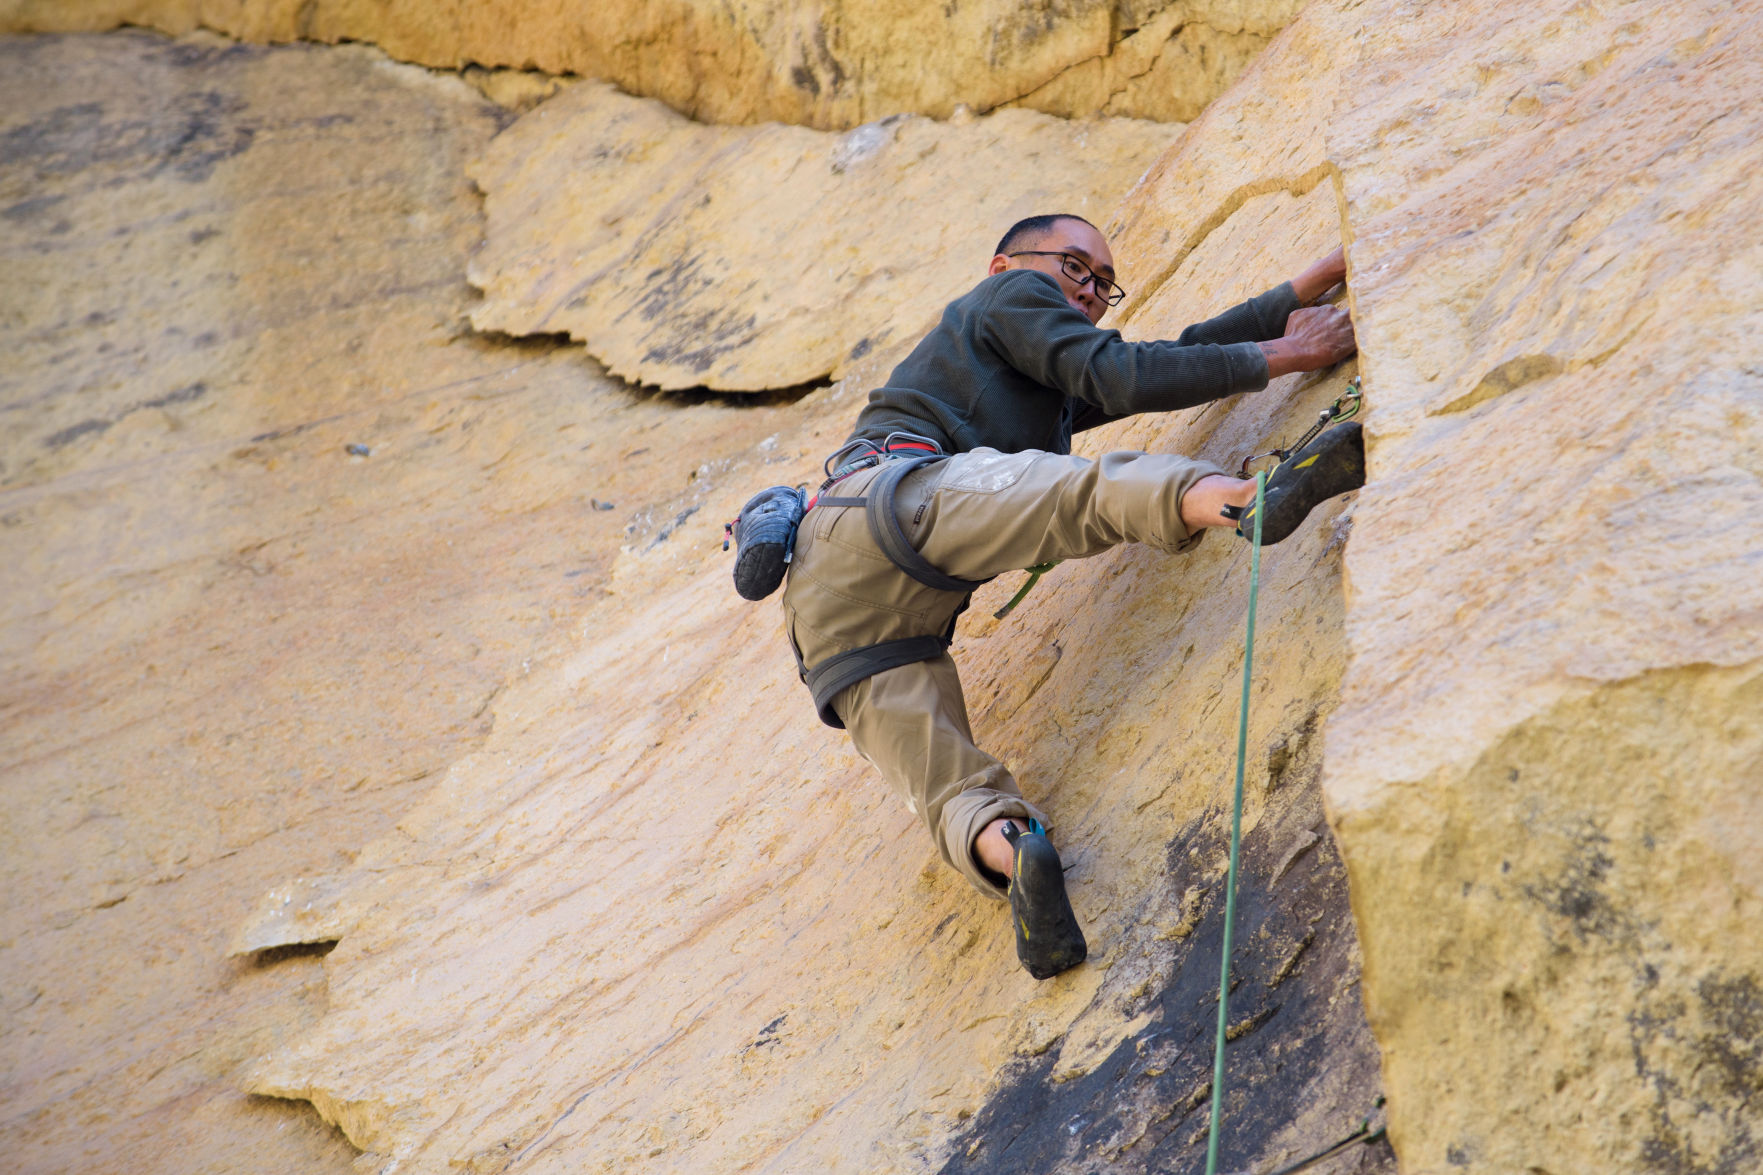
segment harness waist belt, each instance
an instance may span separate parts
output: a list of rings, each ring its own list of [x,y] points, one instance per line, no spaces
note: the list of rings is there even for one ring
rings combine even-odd
[[[900,484],[907,474],[924,465],[946,459],[938,454],[890,461],[884,470],[870,485],[866,503],[866,518],[872,539],[898,568],[915,580],[936,590],[970,593],[987,582],[962,579],[944,574],[920,554],[907,539],[894,510],[894,503]]]
[[[884,454],[885,469],[871,482],[865,497],[817,497],[815,507],[864,508],[871,538],[901,572],[932,589],[969,595],[987,581],[968,580],[943,574],[910,544],[893,508],[902,479],[913,470],[945,458],[941,453],[902,458]],[[822,722],[840,730],[844,727],[830,703],[843,690],[878,673],[942,655],[951,643],[955,626],[953,617],[945,634],[904,637],[850,650],[807,667],[797,652],[799,670],[812,695]],[[955,616],[967,608],[964,600]]]
[[[851,650],[823,660],[802,674],[821,719],[828,726],[843,730],[844,725],[832,707],[832,700],[843,690],[881,672],[942,655],[948,646],[948,641],[936,636],[918,636],[887,641]]]

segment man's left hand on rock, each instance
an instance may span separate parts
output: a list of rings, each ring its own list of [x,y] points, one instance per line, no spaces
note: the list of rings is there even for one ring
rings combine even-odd
[[[1337,364],[1356,353],[1356,342],[1350,314],[1344,307],[1319,306],[1294,310],[1287,320],[1285,334],[1280,338],[1259,344],[1268,365],[1269,380],[1288,374],[1320,370]]]

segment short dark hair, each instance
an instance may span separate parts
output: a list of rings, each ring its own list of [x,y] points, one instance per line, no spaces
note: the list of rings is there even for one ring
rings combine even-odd
[[[1075,214],[1057,213],[1032,216],[1018,221],[1008,229],[998,244],[994,254],[1007,254],[1013,250],[1037,242],[1059,221],[1068,220],[1080,222],[1092,228],[1096,227],[1084,218]]]

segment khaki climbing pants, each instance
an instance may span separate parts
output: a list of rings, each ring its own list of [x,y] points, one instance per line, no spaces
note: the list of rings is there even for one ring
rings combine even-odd
[[[1223,472],[1213,465],[1173,455],[1115,452],[1096,460],[1034,451],[1009,454],[981,448],[911,471],[900,484],[894,509],[907,538],[939,571],[974,581],[1049,561],[1087,557],[1124,542],[1142,542],[1171,553],[1187,549],[1200,539],[1181,522],[1180,500],[1199,478]],[[1025,799],[1005,765],[974,744],[955,662],[945,655],[878,673],[843,690],[831,702],[856,746],[927,826],[944,860],[990,897],[1003,898],[1004,890],[974,855],[974,840],[991,821],[1005,817],[1051,822]],[[787,632],[807,667],[851,649],[906,637],[943,634],[966,601],[963,593],[932,589],[900,571],[872,539],[863,507],[815,507],[800,525],[784,599]],[[880,467],[856,472],[827,492],[835,497],[862,497]]]

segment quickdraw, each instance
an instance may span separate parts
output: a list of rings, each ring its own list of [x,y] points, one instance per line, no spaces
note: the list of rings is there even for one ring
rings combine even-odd
[[[1275,458],[1274,466],[1266,470],[1269,474],[1295,452],[1301,450],[1325,428],[1334,423],[1352,418],[1358,414],[1362,401],[1361,377],[1355,376],[1343,392],[1331,405],[1320,412],[1316,423],[1291,446],[1256,454],[1243,459],[1239,475],[1245,479],[1252,476],[1250,467],[1255,462],[1268,457]]]

